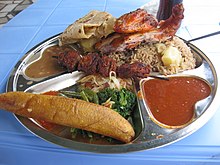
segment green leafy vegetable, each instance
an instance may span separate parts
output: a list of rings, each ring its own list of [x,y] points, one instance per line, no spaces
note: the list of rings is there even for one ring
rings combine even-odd
[[[70,133],[71,131],[72,138],[76,138],[76,136],[80,134],[81,135],[85,138],[88,137],[91,139],[93,138],[93,134],[96,134],[89,131],[86,131],[81,129],[75,128],[70,128]]]
[[[92,102],[98,104],[99,104],[99,101],[98,96],[95,92],[88,88],[84,88],[86,89],[81,89],[81,90],[77,92],[78,91],[59,91],[61,96],[71,97],[72,98],[76,98],[87,101],[88,102]]]
[[[95,92],[88,88],[84,88],[86,89],[82,90],[85,94],[88,99],[88,102],[92,102],[98,104],[99,104],[99,100],[98,96]]]
[[[136,104],[136,97],[134,93],[124,88],[123,88],[120,90],[108,88],[106,88],[96,94],[98,95],[100,104],[102,104],[106,102],[106,101],[110,99],[113,103],[112,108],[113,109],[119,113],[122,116],[126,119],[130,116],[133,109]]]
[[[97,104],[101,104],[101,105],[109,101],[113,104],[112,105],[111,108],[117,112],[126,119],[129,120],[129,117],[131,120],[131,113],[133,109],[136,104],[136,98],[135,94],[128,90],[124,88],[120,90],[108,88],[106,88],[101,91],[97,93],[88,88],[84,88],[77,91],[59,91],[61,96],[63,96],[72,98],[76,98],[84,100],[88,102],[92,102]],[[94,136],[97,136],[97,134],[87,131],[75,128],[71,128],[71,130],[70,130],[73,140],[78,135],[80,135],[84,137],[89,137],[90,140],[93,140]],[[110,143],[113,139],[109,137],[107,139]]]
[[[62,96],[68,97],[71,98],[79,98],[80,100],[81,96],[79,92],[71,91],[59,91],[59,95]]]

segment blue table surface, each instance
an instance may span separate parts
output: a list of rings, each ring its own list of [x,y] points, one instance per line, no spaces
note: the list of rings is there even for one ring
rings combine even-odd
[[[216,113],[203,127],[191,135],[179,141],[167,146],[161,148],[123,154],[99,154],[75,151],[67,149],[45,141],[34,135],[25,129],[15,118],[11,112],[0,111],[0,164],[4,165],[19,164],[134,164],[138,163],[161,164],[216,164],[220,164],[220,133],[219,129],[220,123],[220,106],[219,105]],[[0,93],[5,92],[7,80],[13,68],[20,58],[31,48],[37,44],[50,37],[61,32],[70,24],[87,13],[91,10],[104,10],[117,17],[125,13],[136,9],[149,1],[149,0],[84,0],[79,1],[69,0],[38,0],[38,1],[20,13],[0,29]],[[219,30],[220,12],[220,2],[217,0],[205,1],[207,0],[184,0],[185,12],[185,17],[180,29],[177,33],[177,35],[187,40],[193,38]],[[218,44],[220,40],[220,36],[215,36],[205,39],[192,42],[208,56],[213,63],[218,73],[219,72],[220,48]]]

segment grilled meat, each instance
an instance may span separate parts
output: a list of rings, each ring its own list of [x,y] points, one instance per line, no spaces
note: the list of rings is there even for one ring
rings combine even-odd
[[[99,51],[105,54],[111,53],[114,52],[120,52],[128,50],[134,48],[140,44],[142,42],[155,42],[164,41],[173,37],[177,31],[181,24],[181,22],[184,17],[183,13],[184,11],[183,4],[178,4],[173,7],[171,16],[166,20],[161,20],[158,24],[158,26],[152,26],[148,26],[151,21],[152,23],[151,17],[146,17],[147,18],[151,20],[146,20],[144,21],[149,23],[141,25],[139,24],[145,19],[146,14],[139,14],[143,12],[144,11],[139,10],[124,15],[117,20],[116,21],[116,25],[115,23],[114,30],[119,33],[114,33],[114,36],[110,35],[95,44],[95,48]],[[144,29],[143,31],[142,26],[146,26]],[[128,25],[130,27],[125,27]],[[124,22],[121,21],[123,20]]]
[[[108,77],[110,72],[112,71],[116,72],[117,67],[116,62],[117,61],[107,56],[102,56],[98,65],[98,69],[100,74],[104,77]]]
[[[143,78],[148,76],[150,72],[150,67],[143,63],[139,62],[135,62],[131,64],[126,63],[124,64],[123,64],[117,68],[117,72],[116,72],[119,77],[123,78],[136,77]]]
[[[98,73],[98,67],[97,67],[101,57],[96,53],[90,53],[87,55],[83,56],[79,62],[78,66],[77,70],[78,68],[78,71],[82,71],[88,74],[94,74]]]
[[[115,60],[110,57],[106,56],[102,56],[102,57],[97,53],[89,53],[86,55],[81,57],[79,53],[75,50],[72,50],[59,54],[58,59],[59,64],[67,68],[68,72],[71,72],[75,70],[82,71],[86,73],[87,74],[99,74],[104,77],[108,77],[110,72],[112,71],[116,72],[117,76],[123,78],[137,77],[144,78],[142,77],[147,77],[150,72],[150,67],[141,62],[137,62],[130,64],[127,63],[120,66],[117,66],[116,60]]]
[[[114,31],[120,33],[130,33],[141,32],[145,32],[157,27],[158,23],[157,19],[152,15],[147,12],[146,10],[142,9],[138,9],[136,10],[131,12],[123,15],[119,18],[116,21],[114,27]]]
[[[81,58],[79,52],[75,50],[70,50],[72,51],[67,51],[63,52],[58,55],[58,63],[62,66],[66,68],[67,68],[68,72],[71,72],[77,69],[78,64]]]

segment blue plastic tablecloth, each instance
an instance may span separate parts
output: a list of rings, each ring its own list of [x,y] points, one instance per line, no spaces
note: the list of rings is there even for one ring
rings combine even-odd
[[[218,108],[215,114],[207,124],[191,135],[173,144],[161,148],[150,150],[121,154],[100,154],[81,152],[63,148],[45,141],[27,131],[15,118],[11,112],[0,111],[0,165],[29,164],[99,164],[137,164],[141,163],[148,164],[194,164],[220,164],[220,133],[219,129],[220,123],[220,108]],[[125,13],[136,9],[150,0],[83,0],[79,1],[69,0],[38,0],[38,1],[20,13],[13,19],[0,29],[0,93],[5,92],[7,80],[13,68],[20,58],[31,48],[37,44],[50,37],[61,32],[70,24],[87,13],[91,10],[104,10],[117,17]],[[205,0],[184,0],[185,12],[185,17],[181,27],[178,32],[178,35],[186,40],[219,30],[220,12],[220,4],[218,0],[213,0],[208,2]],[[211,60],[219,73],[220,47],[218,44],[220,40],[219,36],[208,38],[193,43],[202,50]]]

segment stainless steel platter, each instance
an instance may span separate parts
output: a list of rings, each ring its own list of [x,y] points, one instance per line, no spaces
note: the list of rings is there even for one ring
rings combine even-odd
[[[196,108],[197,114],[193,122],[182,128],[174,129],[170,129],[161,127],[151,120],[145,106],[143,99],[138,99],[138,108],[136,108],[133,115],[134,125],[136,136],[132,142],[128,144],[90,144],[72,140],[64,136],[66,130],[58,128],[57,131],[49,131],[37,124],[34,120],[15,115],[19,122],[31,132],[43,139],[61,146],[76,150],[101,153],[121,153],[151,149],[167,145],[177,141],[193,133],[205,124],[214,114],[217,108],[217,102],[216,97],[218,82],[215,68],[207,56],[200,50],[192,44],[188,44],[192,51],[196,59],[196,69],[190,70],[178,74],[176,75],[197,76],[203,79],[209,83],[211,87],[211,95],[200,103]],[[40,58],[42,52],[48,47],[58,44],[58,40],[59,34],[44,41],[33,48],[17,63],[9,78],[7,86],[7,91],[25,91],[37,93],[45,92],[51,90],[59,90],[75,84],[77,80],[81,78],[84,74],[79,72],[68,73],[64,73],[57,75],[53,75],[43,78],[31,78],[25,75],[25,70],[29,64],[35,60]],[[135,90],[139,91],[139,85]]]

